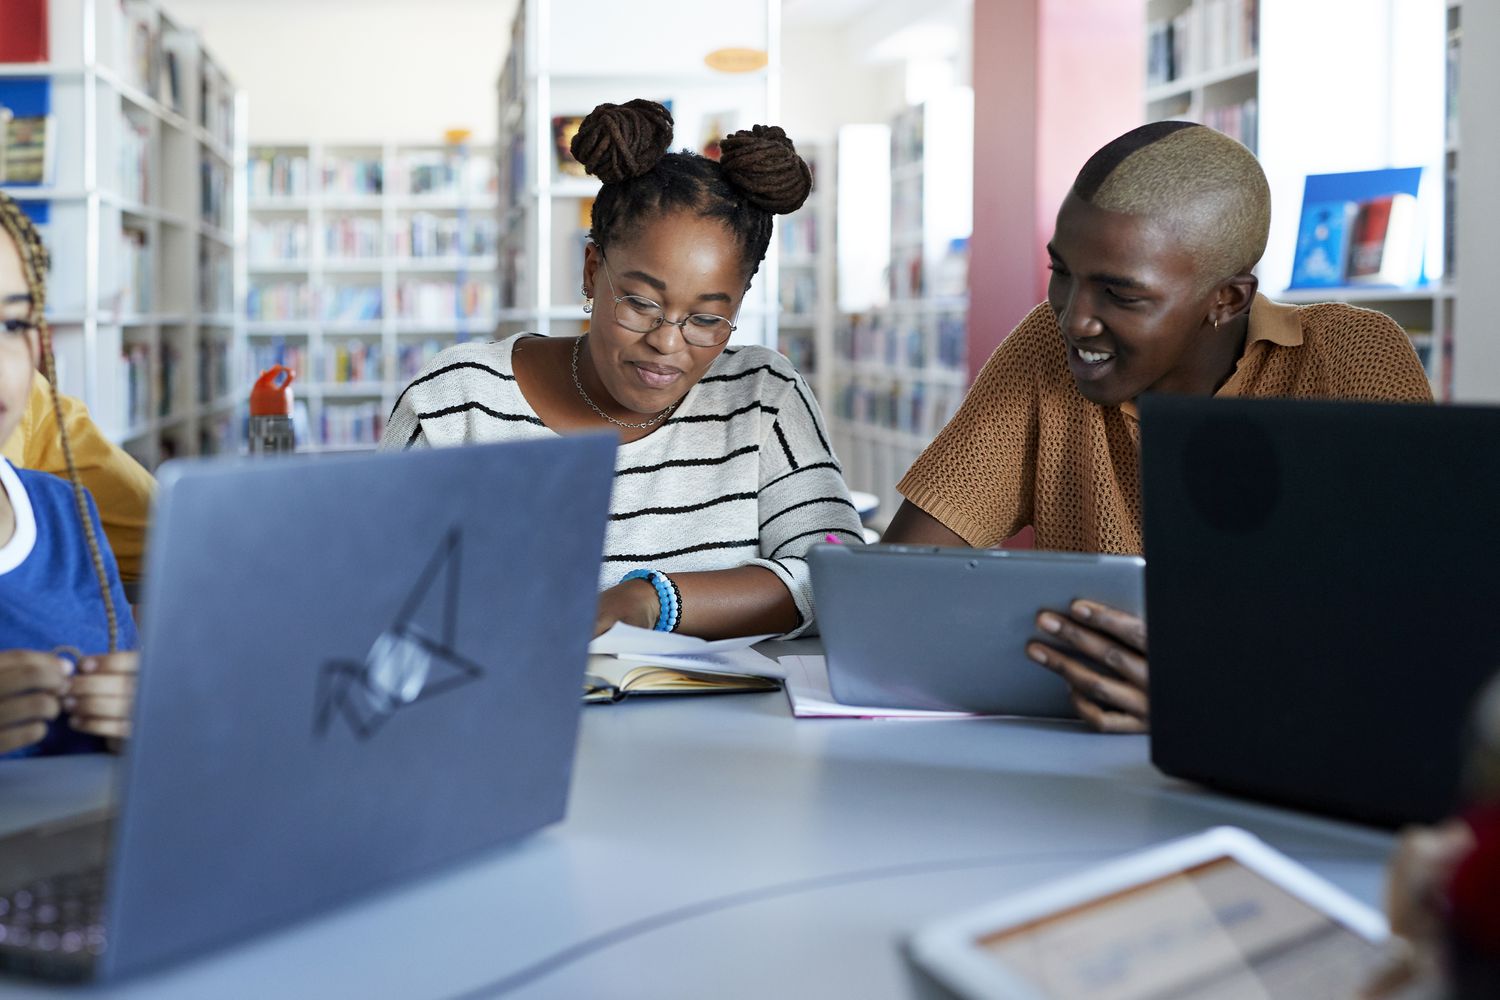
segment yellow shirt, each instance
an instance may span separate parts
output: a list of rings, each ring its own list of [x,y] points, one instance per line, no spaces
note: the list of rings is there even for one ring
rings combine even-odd
[[[1052,308],[1043,302],[993,352],[957,413],[896,486],[901,495],[977,548],[997,545],[1027,525],[1034,526],[1038,549],[1136,554],[1142,552],[1138,416],[1133,402],[1105,408],[1082,397],[1068,369],[1066,345]],[[1280,397],[1431,402],[1430,386],[1408,337],[1394,321],[1380,313],[1336,303],[1289,307],[1257,295],[1250,313],[1246,345],[1233,373],[1215,395],[1227,397]]]
[[[60,399],[75,463],[82,484],[91,492],[123,582],[131,583],[140,579],[148,518],[156,483],[148,471],[127,453],[107,440],[89,417],[86,407],[78,400],[63,394]],[[67,468],[53,410],[50,391],[42,375],[34,376],[27,408],[18,427],[0,451],[14,465],[67,478]]]

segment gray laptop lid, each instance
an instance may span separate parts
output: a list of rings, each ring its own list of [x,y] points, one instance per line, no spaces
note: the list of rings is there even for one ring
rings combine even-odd
[[[140,691],[126,764],[108,893],[109,936],[102,974],[121,975],[206,949],[527,833],[564,815],[613,469],[614,436],[594,435],[533,442],[338,458],[168,464],[164,469],[148,559]]]
[[[1065,609],[1074,598],[1091,598],[1134,613],[1142,612],[1143,561],[1133,556],[887,545],[862,546],[818,545],[808,554],[831,691],[844,704],[1076,719],[1066,684],[1056,675],[1025,657],[1025,642],[1035,636],[1034,619],[1040,608]]]

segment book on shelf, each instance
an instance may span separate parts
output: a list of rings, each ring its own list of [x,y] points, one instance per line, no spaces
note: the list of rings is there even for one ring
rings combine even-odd
[[[1445,115],[1445,140],[1450,146],[1459,143],[1459,96],[1462,32],[1461,27],[1454,27],[1448,32],[1446,51],[1446,92]]]
[[[260,150],[251,155],[248,174],[250,196],[258,198],[289,197],[307,197],[309,189],[309,163],[307,155],[282,151]]]
[[[4,125],[5,138],[0,144],[0,184],[41,186],[51,183],[53,173],[54,145],[54,127],[50,80],[43,78],[0,79],[0,124]]]
[[[1193,75],[1213,71],[1254,58],[1258,54],[1259,36],[1259,0],[1196,0],[1175,17],[1150,22],[1147,35],[1147,86],[1158,86]]]
[[[330,322],[367,322],[381,319],[383,314],[382,290],[379,286],[363,285],[339,285],[325,289],[322,298],[321,318]]]
[[[1319,201],[1304,205],[1298,233],[1291,288],[1337,287],[1344,284],[1349,245],[1350,225],[1356,207],[1350,201]]]
[[[48,0],[0,0],[0,59],[0,63],[34,63],[45,62],[49,59],[48,16]]]
[[[180,114],[184,111],[182,87],[182,77],[179,52],[167,46],[158,62],[160,73],[157,84],[155,96],[159,102],[174,112]]]
[[[571,143],[578,131],[584,116],[562,115],[552,117],[553,142],[557,171],[564,176],[583,177],[587,176],[584,165],[575,158],[571,151]]]
[[[1374,197],[1360,202],[1351,225],[1349,260],[1347,279],[1351,284],[1371,284],[1397,286],[1412,284],[1420,277],[1420,235],[1418,231],[1418,205],[1415,195],[1398,192]]]
[[[730,110],[716,112],[705,115],[700,131],[701,139],[699,150],[701,154],[716,161],[721,157],[721,141],[733,131],[737,116],[736,112]]]
[[[613,703],[635,696],[701,695],[768,692],[781,689],[781,683],[777,678],[671,665],[659,665],[622,660],[612,656],[595,655],[590,657],[583,688],[583,700],[587,703]]]
[[[1425,278],[1421,194],[1423,168],[1417,167],[1312,175],[1306,179],[1290,288],[1328,288],[1356,285],[1408,287],[1420,284]]]
[[[383,409],[379,402],[370,401],[351,403],[325,403],[321,408],[317,422],[317,441],[325,447],[355,447],[375,445],[379,442],[383,431]]]

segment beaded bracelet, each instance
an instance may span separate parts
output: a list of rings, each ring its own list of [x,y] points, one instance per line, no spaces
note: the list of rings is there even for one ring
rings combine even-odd
[[[641,568],[630,571],[621,578],[621,583],[636,579],[645,579],[651,582],[657,593],[660,609],[654,629],[665,632],[675,630],[680,617],[676,585],[661,571]]]
[[[674,600],[674,613],[672,625],[669,631],[675,631],[682,621],[683,613],[683,602],[680,590],[675,582],[670,577],[666,577],[672,589]]]

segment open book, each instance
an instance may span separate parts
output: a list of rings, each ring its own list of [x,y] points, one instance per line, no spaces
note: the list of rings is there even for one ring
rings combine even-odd
[[[780,689],[782,683],[775,678],[673,665],[664,665],[626,661],[610,656],[590,656],[588,670],[584,678],[583,700],[587,703],[616,702],[630,696],[647,695],[727,694],[775,691]]]

